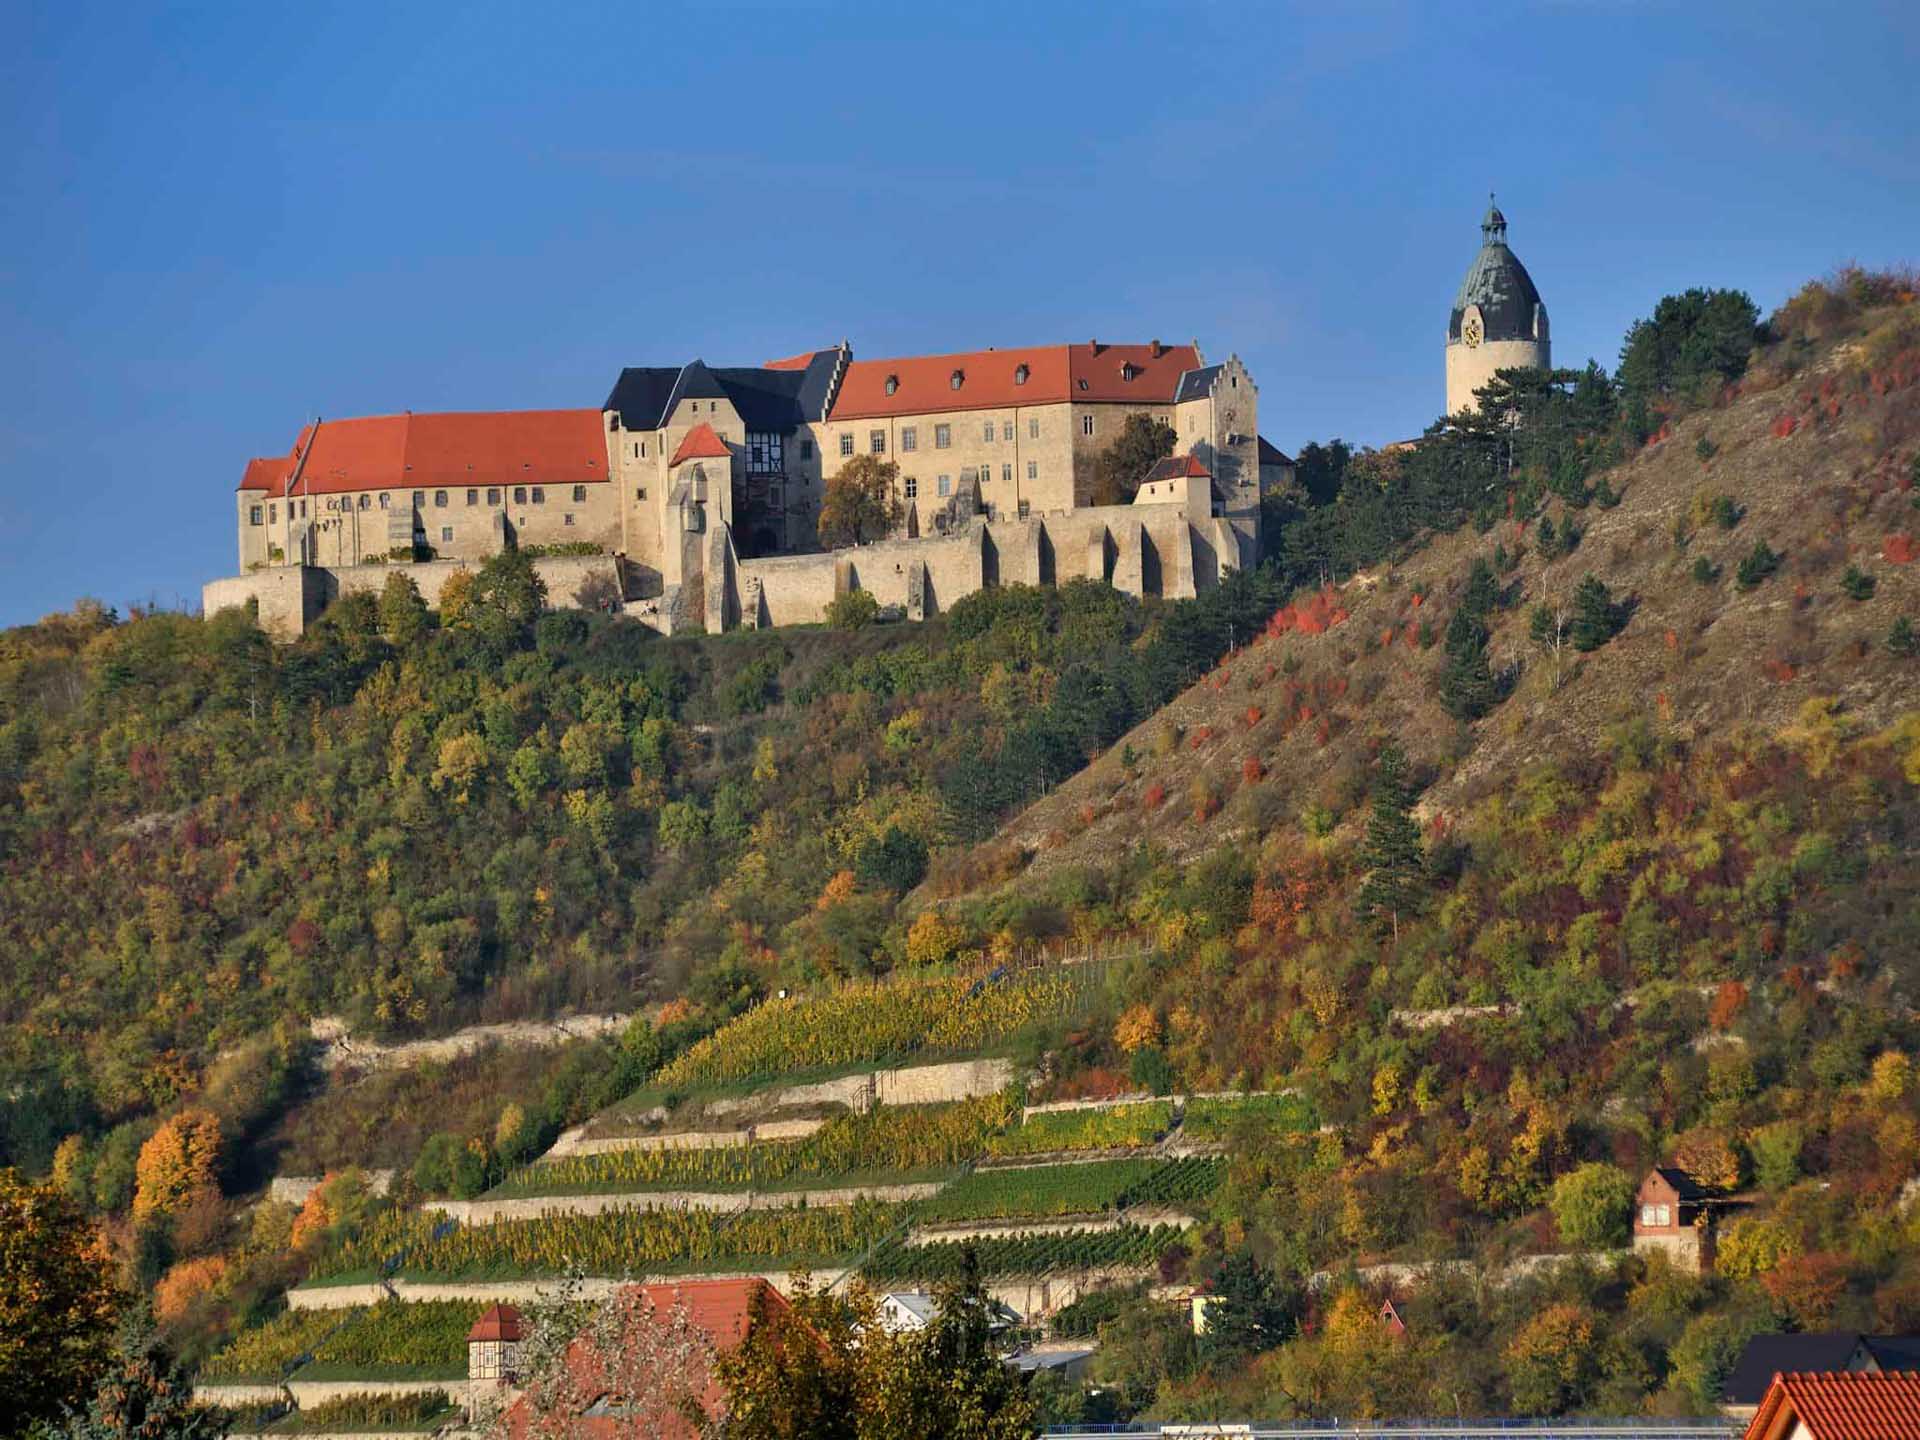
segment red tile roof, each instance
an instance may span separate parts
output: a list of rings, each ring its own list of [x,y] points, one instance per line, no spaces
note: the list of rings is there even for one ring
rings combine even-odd
[[[806,369],[817,352],[810,351],[794,356],[768,361],[761,367],[765,369],[788,371]]]
[[[707,422],[701,422],[691,429],[677,448],[670,462],[670,468],[691,459],[708,458],[728,458],[731,453],[728,447]]]
[[[850,362],[828,419],[837,420],[1060,403],[1068,401],[1156,404],[1172,403],[1181,374],[1201,364],[1195,347],[1138,345],[1079,344]],[[1027,380],[1020,384],[1016,372],[1027,366]],[[958,389],[952,384],[956,370],[962,378]],[[888,394],[888,380],[895,382],[894,393]]]
[[[466,485],[603,483],[608,478],[604,418],[599,410],[410,414],[325,421],[303,429],[290,456],[249,464],[241,489],[261,488],[258,481],[278,482],[269,493],[322,494],[364,490],[395,490]]]
[[[1197,457],[1191,454],[1169,457],[1156,462],[1147,475],[1146,480],[1156,481],[1183,477],[1210,479],[1212,474]]]
[[[238,489],[242,491],[260,491],[272,494],[279,494],[293,462],[290,456],[283,457],[255,458],[249,461]]]
[[[1880,1372],[1789,1373],[1777,1375],[1746,1430],[1746,1440],[1780,1440],[1795,1433],[1796,1423],[1805,1426],[1813,1440],[1916,1440],[1920,1435],[1920,1372]]]
[[[482,1314],[470,1330],[467,1339],[469,1343],[504,1341],[519,1341],[524,1336],[520,1312],[512,1305],[496,1304]]]

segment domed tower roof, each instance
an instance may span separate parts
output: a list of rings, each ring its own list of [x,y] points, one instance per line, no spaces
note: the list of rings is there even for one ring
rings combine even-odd
[[[1490,204],[1481,224],[1483,243],[1464,278],[1452,306],[1448,331],[1448,343],[1460,341],[1463,317],[1469,306],[1479,307],[1485,342],[1544,339],[1544,306],[1529,273],[1506,243],[1507,220],[1490,198]],[[1536,332],[1536,311],[1542,323]]]

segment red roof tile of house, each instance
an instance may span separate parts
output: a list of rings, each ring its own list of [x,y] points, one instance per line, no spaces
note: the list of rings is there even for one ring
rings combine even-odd
[[[280,493],[293,462],[290,456],[255,458],[249,461],[238,489],[242,491],[259,491],[276,495]]]
[[[1060,403],[1068,401],[1152,404],[1171,404],[1182,373],[1200,365],[1194,346],[1116,345],[1090,343],[850,362],[828,419],[837,420]]]
[[[1865,1372],[1789,1373],[1777,1375],[1746,1430],[1746,1440],[1782,1440],[1803,1425],[1813,1440],[1916,1440],[1920,1435],[1920,1371],[1880,1373]]]
[[[326,421],[303,429],[290,456],[250,464],[241,488],[256,488],[255,479],[279,480],[272,493],[323,494],[365,490],[396,490],[468,485],[603,483],[608,477],[604,420],[599,410],[408,414]]]
[[[522,1340],[523,1330],[520,1312],[512,1305],[496,1304],[482,1314],[470,1330],[467,1339],[469,1344],[476,1343],[505,1341],[510,1342]]]
[[[1211,473],[1197,457],[1191,454],[1164,458],[1156,462],[1145,478],[1151,482],[1176,478],[1190,478],[1211,479]]]
[[[701,422],[691,429],[678,446],[670,462],[670,468],[691,459],[710,458],[728,458],[731,453],[728,447],[707,422]]]
[[[817,352],[809,351],[797,355],[765,362],[762,368],[770,370],[792,371],[806,369]]]

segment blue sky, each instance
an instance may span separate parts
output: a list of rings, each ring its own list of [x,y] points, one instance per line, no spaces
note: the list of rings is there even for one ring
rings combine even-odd
[[[1743,286],[1766,308],[1835,263],[1920,260],[1920,6],[1567,3],[1546,6],[1146,3],[900,4],[207,5],[191,8],[0,2],[0,624],[24,622],[90,593],[113,603],[197,604],[200,582],[235,568],[231,492],[249,455],[283,453],[310,414],[598,405],[623,363],[749,363],[846,338],[865,356],[1071,340],[1198,337],[1211,358],[1238,351],[1260,382],[1262,429],[1284,449],[1333,434],[1372,444],[1416,433],[1442,407],[1442,326],[1492,187],[1553,316],[1556,359],[1613,363],[1624,328],[1665,292],[1695,284]]]

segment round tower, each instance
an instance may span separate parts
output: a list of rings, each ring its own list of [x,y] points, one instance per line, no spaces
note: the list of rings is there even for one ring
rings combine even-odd
[[[1528,272],[1506,243],[1507,221],[1491,200],[1481,226],[1483,244],[1468,270],[1451,308],[1446,345],[1446,413],[1453,414],[1475,407],[1474,391],[1488,383],[1498,370],[1512,368],[1551,368],[1547,311]]]

